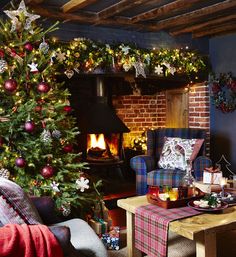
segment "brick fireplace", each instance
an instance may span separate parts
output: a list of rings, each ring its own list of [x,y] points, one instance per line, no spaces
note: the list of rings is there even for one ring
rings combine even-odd
[[[155,95],[135,95],[113,96],[113,105],[115,108],[117,114],[130,130],[130,133],[124,134],[124,146],[128,147],[131,141],[142,133],[148,129],[152,128],[165,127],[166,117],[166,91],[157,92]],[[197,128],[206,129],[208,137],[206,143],[206,151],[208,155],[210,148],[209,142],[210,134],[210,109],[209,88],[206,83],[197,83],[187,87],[188,93],[188,107],[189,105],[188,123],[190,128]]]

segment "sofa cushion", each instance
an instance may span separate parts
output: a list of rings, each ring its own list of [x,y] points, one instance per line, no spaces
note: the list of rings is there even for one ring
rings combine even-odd
[[[189,161],[193,161],[196,157],[204,141],[204,139],[186,139],[175,137],[165,137],[165,142],[158,162],[158,166],[161,168],[168,169],[176,169],[186,170],[187,162]]]
[[[37,211],[32,202],[27,195],[20,186],[13,182],[7,179],[0,177],[0,220],[3,225],[11,223],[18,224],[38,224],[43,223]]]
[[[105,247],[103,243],[99,238],[92,228],[88,225],[88,223],[81,219],[75,218],[66,221],[54,224],[56,226],[65,226],[69,227],[71,235],[71,242],[75,249],[77,250],[78,256],[85,257],[108,257],[106,248]]]

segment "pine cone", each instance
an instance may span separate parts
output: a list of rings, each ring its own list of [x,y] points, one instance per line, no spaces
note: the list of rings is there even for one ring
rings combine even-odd
[[[49,130],[43,129],[45,130],[41,133],[40,137],[43,142],[49,144],[52,142],[51,134]]]
[[[54,130],[52,133],[52,137],[59,139],[61,136],[62,135],[60,131],[58,130]]]
[[[10,173],[7,169],[3,168],[1,168],[0,171],[0,177],[2,177],[6,179],[9,179],[10,175]]]

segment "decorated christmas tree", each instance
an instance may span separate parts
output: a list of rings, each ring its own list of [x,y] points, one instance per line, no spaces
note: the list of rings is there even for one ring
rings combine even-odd
[[[87,211],[99,194],[96,188],[100,182],[94,183],[84,172],[87,164],[80,161],[80,154],[76,150],[76,137],[79,132],[75,119],[72,115],[72,109],[68,100],[69,92],[62,84],[57,82],[57,66],[54,62],[54,50],[46,36],[56,29],[57,23],[45,31],[34,22],[41,16],[29,13],[23,0],[18,9],[4,11],[6,15],[6,20],[0,22],[0,98],[0,175],[13,180],[31,194],[42,196],[48,195],[54,198],[58,209],[65,215],[69,214],[72,209],[82,209]]]

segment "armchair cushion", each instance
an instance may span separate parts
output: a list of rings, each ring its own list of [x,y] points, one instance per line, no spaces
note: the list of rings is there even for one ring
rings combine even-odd
[[[158,163],[159,168],[170,169],[177,169],[186,170],[187,162],[189,161],[193,161],[196,157],[204,141],[204,139],[184,139],[176,137],[165,137],[165,142]]]
[[[155,169],[148,173],[147,180],[147,185],[158,186],[163,185],[161,186],[168,185],[173,185],[171,186],[176,187],[180,186],[182,179],[185,174],[186,173],[182,170],[178,169]]]
[[[20,186],[13,182],[7,179],[0,177],[0,220],[3,225],[10,223],[19,224],[38,224],[43,223],[35,207],[30,199]]]

